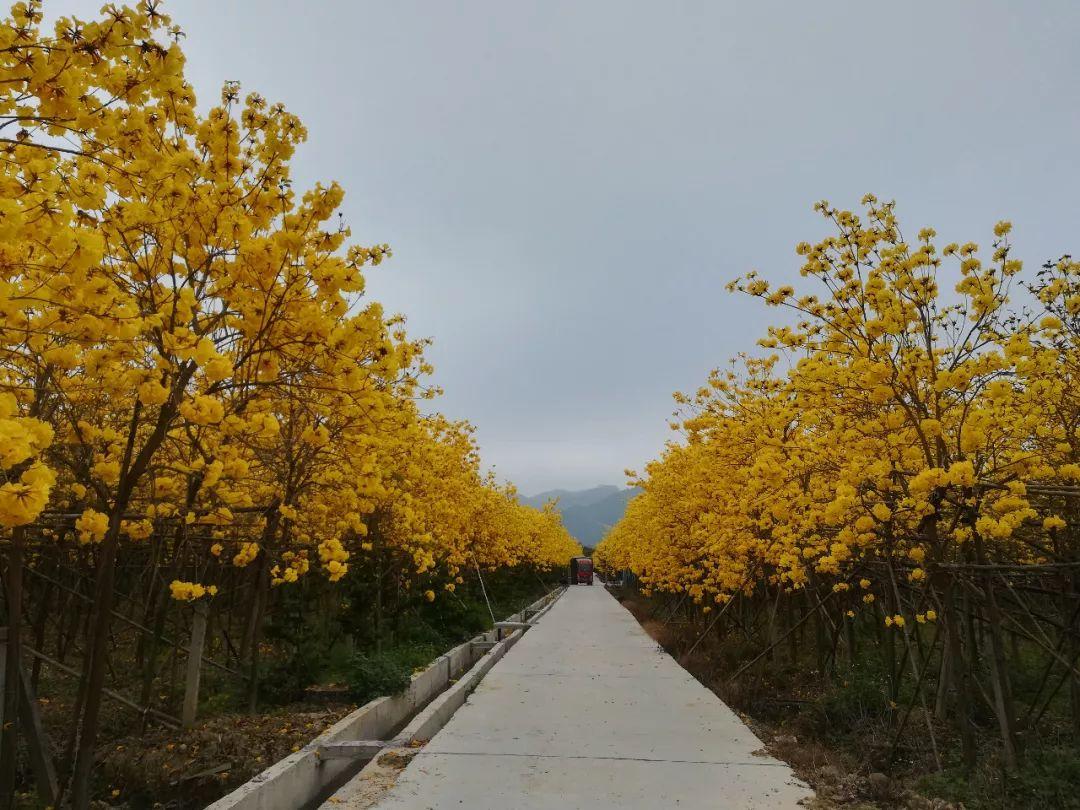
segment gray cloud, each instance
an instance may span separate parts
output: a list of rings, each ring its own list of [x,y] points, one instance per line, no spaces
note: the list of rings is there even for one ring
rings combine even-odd
[[[391,242],[396,257],[371,273],[369,291],[391,310],[407,312],[412,333],[437,338],[431,354],[446,395],[438,407],[477,424],[484,457],[526,491],[621,481],[624,466],[640,467],[666,441],[671,390],[696,388],[709,369],[752,344],[774,312],[723,292],[728,279],[754,266],[777,280],[798,280],[793,244],[825,230],[809,207],[818,198],[853,206],[866,190],[897,199],[909,230],[932,223],[946,239],[986,241],[997,218],[1011,217],[1019,253],[1034,263],[1076,247],[1078,96],[1080,13],[1074,3],[951,2],[872,3],[600,2],[284,2],[177,0],[167,7],[187,33],[188,72],[205,104],[214,100],[222,80],[233,79],[300,114],[311,136],[295,161],[300,182],[335,178],[349,190],[344,212],[358,242]],[[47,13],[95,14],[101,0],[47,2]]]

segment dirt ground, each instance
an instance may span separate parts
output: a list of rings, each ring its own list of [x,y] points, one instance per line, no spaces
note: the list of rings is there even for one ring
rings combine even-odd
[[[356,707],[350,703],[316,703],[290,704],[254,714],[227,713],[211,717],[184,731],[150,725],[143,734],[127,734],[102,745],[95,778],[100,808],[195,810],[205,807],[293,751],[301,747]],[[42,717],[55,754],[59,756],[64,748],[70,707],[61,699],[41,699]],[[105,726],[130,727],[130,713],[112,703],[106,709]],[[32,792],[21,796],[18,808],[39,808]]]

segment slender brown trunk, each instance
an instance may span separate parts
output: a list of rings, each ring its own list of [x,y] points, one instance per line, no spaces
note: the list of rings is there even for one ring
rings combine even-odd
[[[768,600],[767,635],[766,642],[768,649],[767,659],[771,664],[775,664],[777,656],[776,653],[777,626],[778,616],[778,603],[780,596],[780,592],[778,589],[777,598]]]
[[[380,551],[376,568],[375,587],[375,600],[373,616],[374,626],[375,645],[376,653],[381,653],[383,648],[383,559]]]
[[[254,714],[257,709],[259,684],[259,648],[261,641],[262,627],[269,584],[269,567],[266,551],[260,551],[260,561],[259,576],[255,601],[251,642],[249,669],[248,713]]]
[[[173,600],[161,587],[154,609],[152,631],[146,643],[147,648],[144,656],[140,703],[143,707],[152,705],[153,683],[157,673],[158,659],[164,639],[164,629]],[[170,581],[178,575],[180,567],[181,550],[186,530],[185,524],[181,523],[175,531],[176,546],[166,579]],[[188,510],[193,505],[194,499],[190,496],[187,503]]]
[[[240,639],[239,655],[241,662],[247,663],[249,660],[255,632],[255,627],[258,610],[258,596],[260,573],[258,565],[261,565],[261,555],[260,558],[248,573],[251,581],[251,594],[248,606],[248,616],[243,628],[243,633]]]
[[[1074,574],[1072,578],[1072,593],[1068,594],[1068,583],[1063,583],[1062,615],[1063,621],[1067,623],[1062,632],[1066,635],[1066,641],[1064,646],[1066,660],[1075,661],[1077,657],[1078,638],[1080,638],[1080,615],[1075,609],[1071,609],[1070,598],[1074,600],[1080,597],[1080,575]],[[1080,678],[1073,671],[1069,674],[1070,688],[1070,698],[1073,732],[1075,737],[1080,741]]]
[[[248,712],[255,713],[258,701],[259,673],[259,648],[266,602],[269,588],[269,549],[277,534],[280,514],[275,507],[267,518],[267,522],[263,532],[261,546],[256,562],[257,567],[255,575],[252,609],[244,639],[249,650]]]
[[[796,592],[791,592],[785,602],[785,610],[786,626],[789,631],[795,625],[794,610],[794,603],[796,596]],[[789,639],[789,658],[792,668],[797,667],[798,661],[798,638],[797,633],[791,632],[788,637]]]
[[[953,686],[952,681],[953,659],[949,652],[951,641],[951,632],[949,626],[945,625],[942,629],[946,637],[940,664],[935,705],[935,716],[940,720],[944,721],[948,715],[948,699]]]
[[[87,648],[84,669],[86,685],[82,716],[77,733],[78,739],[71,785],[71,802],[74,810],[88,810],[91,798],[90,778],[94,762],[94,754],[107,667],[107,656],[114,594],[115,564],[122,513],[126,505],[126,497],[123,502],[118,501],[111,516],[109,528],[102,545],[94,591],[94,600],[91,613],[90,637]]]
[[[846,643],[848,655],[848,663],[851,668],[855,667],[857,659],[857,647],[856,618],[849,618],[845,616],[844,619],[845,625]]]
[[[5,643],[3,707],[3,725],[0,737],[0,800],[5,808],[14,806],[16,762],[18,748],[19,702],[21,683],[21,643],[22,578],[24,527],[16,527],[12,532],[12,540],[7,560],[6,583],[7,631]]]
[[[55,657],[63,663],[64,657],[64,648],[69,628],[76,617],[72,615],[82,612],[77,610],[68,610],[68,604],[77,598],[61,587],[57,597],[55,645]],[[59,583],[64,583],[64,572],[58,555],[57,559],[56,578]],[[71,586],[72,591],[78,592],[78,579]]]
[[[34,622],[33,632],[34,644],[37,650],[44,650],[44,646],[48,616],[48,609],[52,599],[52,594],[54,590],[53,583],[46,581],[42,581],[42,592]],[[32,689],[36,692],[39,683],[41,666],[41,659],[34,657],[31,667],[30,681]],[[57,565],[54,574],[59,577],[59,566]]]
[[[1008,671],[1004,640],[1001,633],[1002,614],[997,603],[994,584],[988,577],[985,584],[986,589],[988,624],[986,630],[989,636],[992,656],[991,677],[994,699],[994,706],[1002,739],[1004,763],[1007,769],[1014,770],[1018,766],[1020,747],[1015,726],[1015,718],[1010,679]]]
[[[157,605],[143,663],[142,681],[140,693],[140,706],[151,706],[154,680],[157,673],[157,666],[161,648],[164,638],[164,628],[167,618],[171,600],[167,598],[162,598]]]
[[[81,600],[76,594],[82,595],[82,576],[76,576],[72,585],[74,593],[66,601],[64,607],[69,603],[79,605],[75,609],[69,610],[63,609],[61,613],[60,630],[57,635],[56,657],[61,663],[65,663],[68,651],[79,631],[80,627],[89,620],[90,612],[82,609]],[[68,621],[64,622],[64,617],[68,617]]]
[[[180,652],[178,643],[174,639],[170,644],[168,663],[169,669],[169,678],[166,692],[167,696],[167,705],[171,708],[174,703],[178,674],[179,654]]]
[[[160,557],[165,544],[156,532],[151,539],[151,557],[142,615],[138,619],[145,627],[151,627],[156,613],[156,607],[162,588],[158,586],[158,573],[160,565]],[[148,651],[152,644],[152,634],[140,633],[136,646],[135,659],[136,667],[145,668]]]
[[[824,622],[821,613],[821,608],[812,606],[813,616],[812,620],[814,628],[815,648],[818,671],[824,675],[826,670],[826,659],[828,652]]]
[[[976,751],[974,731],[972,726],[970,673],[964,658],[961,640],[961,620],[957,603],[957,595],[953,593],[952,598],[945,603],[946,615],[948,652],[951,662],[949,666],[955,688],[956,721],[960,732],[962,758],[965,771],[970,772],[974,769],[976,762]],[[957,586],[955,582],[950,588],[952,592]]]

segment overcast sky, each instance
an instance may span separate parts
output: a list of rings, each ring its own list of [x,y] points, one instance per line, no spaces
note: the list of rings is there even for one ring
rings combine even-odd
[[[667,441],[672,390],[696,388],[710,369],[753,344],[775,312],[723,291],[729,279],[754,267],[773,280],[798,281],[794,243],[826,235],[811,205],[821,197],[850,208],[867,190],[896,201],[908,231],[932,224],[945,240],[988,242],[994,221],[1012,218],[1018,254],[1032,264],[1080,248],[1077,144],[1080,133],[1080,7],[1071,2],[696,2],[609,0],[477,1],[173,0],[164,6],[187,33],[188,74],[205,106],[216,99],[222,80],[235,80],[299,114],[310,134],[294,163],[300,184],[335,179],[347,189],[344,212],[358,242],[390,242],[395,257],[370,273],[369,292],[393,311],[405,312],[414,335],[431,336],[443,412],[475,422],[485,460],[524,491],[623,482],[623,468],[638,468]],[[95,15],[102,0],[44,0],[47,14]]]

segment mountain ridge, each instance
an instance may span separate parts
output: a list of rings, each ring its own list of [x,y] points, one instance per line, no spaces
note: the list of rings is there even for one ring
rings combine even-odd
[[[629,501],[640,491],[636,488],[623,488],[613,485],[601,485],[582,490],[553,489],[531,496],[519,496],[520,502],[541,509],[549,500],[557,499],[557,508],[568,531],[585,547],[594,547],[603,537],[607,530],[621,518]]]

